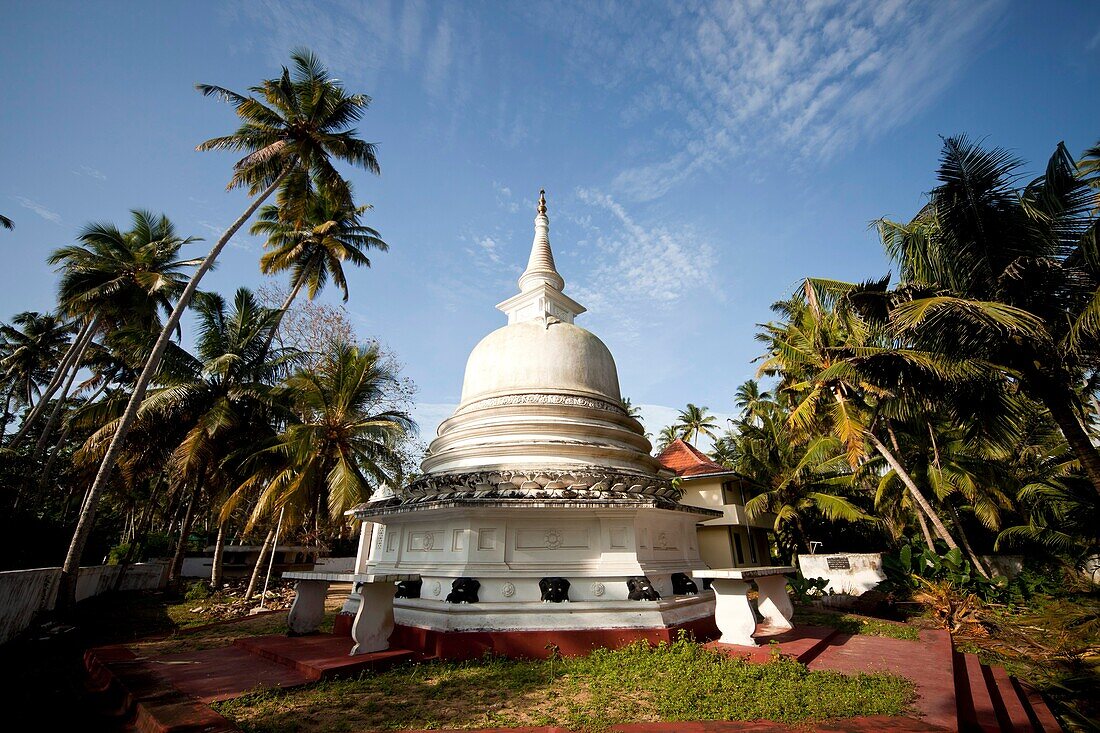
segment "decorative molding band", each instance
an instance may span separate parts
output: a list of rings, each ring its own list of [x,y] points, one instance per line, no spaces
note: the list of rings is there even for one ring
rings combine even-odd
[[[413,504],[446,499],[473,499],[477,500],[518,499],[553,501],[655,498],[663,502],[676,503],[683,493],[668,480],[654,476],[627,471],[592,466],[567,469],[534,469],[466,472],[431,474],[420,477],[398,491],[396,497],[386,502],[378,502],[370,507]]]
[[[627,415],[626,410],[621,406],[608,401],[592,398],[573,395],[546,393],[524,393],[498,396],[482,399],[461,407],[456,411],[455,415],[471,411],[496,407],[526,405],[547,405],[576,407],[608,411],[621,415]]]

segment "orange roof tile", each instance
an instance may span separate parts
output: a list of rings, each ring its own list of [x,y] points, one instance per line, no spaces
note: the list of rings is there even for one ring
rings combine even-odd
[[[726,473],[734,473],[730,469],[714,461],[693,446],[680,439],[676,439],[667,446],[657,457],[658,461],[666,468],[675,472],[678,476],[687,477],[707,474]]]

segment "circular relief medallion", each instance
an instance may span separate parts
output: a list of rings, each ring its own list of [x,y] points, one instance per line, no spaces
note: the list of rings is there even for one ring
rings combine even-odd
[[[425,550],[431,550],[434,546],[434,533],[429,532],[424,534],[422,542],[422,545]]]
[[[562,543],[562,535],[560,530],[555,529],[551,529],[546,531],[544,536],[546,547],[550,549],[558,549]]]
[[[590,588],[593,595],[597,597],[600,597],[604,595],[606,590],[605,585],[601,582],[597,581],[592,583]]]
[[[440,596],[442,587],[440,581],[435,581],[432,586],[432,592],[434,596]]]
[[[501,596],[509,598],[515,595],[516,589],[513,583],[509,582],[505,582],[501,587]]]

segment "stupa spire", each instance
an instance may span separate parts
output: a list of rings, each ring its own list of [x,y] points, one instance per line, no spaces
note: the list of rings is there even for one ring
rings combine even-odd
[[[534,235],[528,265],[518,281],[521,292],[526,292],[537,288],[540,284],[544,284],[560,292],[564,287],[564,281],[556,269],[549,239],[549,221],[545,196],[545,190],[541,190],[534,225]]]
[[[557,322],[573,323],[575,317],[586,311],[584,307],[562,292],[565,284],[561,275],[557,272],[549,239],[549,221],[544,189],[540,193],[534,225],[534,236],[527,266],[518,281],[520,292],[496,306],[507,315],[510,324],[534,320],[539,320],[548,326]]]

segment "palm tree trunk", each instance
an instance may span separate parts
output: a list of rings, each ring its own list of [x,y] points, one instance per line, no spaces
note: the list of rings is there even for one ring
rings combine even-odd
[[[268,546],[272,543],[275,532],[275,528],[271,526],[261,546],[259,556],[253,569],[245,595],[245,600],[251,600],[255,592],[268,550]]]
[[[98,317],[94,317],[80,329],[47,386],[10,443],[9,447],[13,449],[19,445],[26,436],[29,429],[37,422],[50,398],[61,385],[70,367],[75,371],[79,369],[79,358],[82,358],[84,351],[94,332]]]
[[[926,498],[916,485],[912,478],[895,456],[871,431],[867,431],[867,436],[876,449],[898,474],[914,499],[925,513],[935,529],[938,536],[952,549],[958,549],[958,546]]]
[[[1041,400],[1050,412],[1052,417],[1073,451],[1086,475],[1096,491],[1100,494],[1100,455],[1072,406],[1073,402],[1069,396],[1060,394],[1058,389],[1040,386],[1037,392]]]
[[[287,311],[300,292],[305,283],[304,278],[295,283],[287,297],[284,301],[280,308],[279,313],[268,335],[259,359],[262,361],[263,357],[266,356],[272,345],[282,321],[285,316]]]
[[[919,506],[913,507],[913,511],[917,518],[925,541],[928,548],[933,552],[935,548],[933,538],[929,528],[927,520],[923,511]]]
[[[0,439],[6,436],[6,429],[12,417],[11,412],[11,404],[18,386],[17,381],[12,383],[7,392],[2,420],[2,426],[0,426]]]
[[[50,436],[55,429],[63,411],[64,403],[80,370],[84,355],[91,342],[93,331],[89,329],[73,361],[71,370],[60,393],[55,401],[46,425],[43,429],[35,446],[31,463],[31,468],[41,460],[47,447]]]
[[[58,607],[62,609],[71,608],[75,603],[76,580],[80,559],[92,529],[100,496],[110,480],[120,451],[136,417],[137,412],[152,378],[158,370],[166,348],[202,278],[210,269],[229,240],[276,189],[292,168],[289,164],[223,234],[200,265],[184,290],[161,332],[134,387],[132,395],[104,456],[83,508],[63,565],[59,584]]]
[[[221,587],[222,579],[224,548],[226,529],[226,522],[223,521],[218,524],[218,530],[212,562],[211,578],[210,582],[212,589],[216,591]]]
[[[196,486],[189,499],[180,528],[180,538],[173,556],[169,571],[168,582],[169,590],[174,591],[180,589],[182,568],[185,557],[192,523],[194,516],[194,508],[196,500],[202,489],[201,484]]]
[[[986,579],[990,579],[990,572],[984,563],[971,547],[966,534],[963,528],[960,516],[956,508],[953,505],[951,508],[955,525],[960,535],[960,539],[964,550],[976,570]]]
[[[61,451],[68,439],[73,427],[72,418],[66,421],[63,429],[57,440],[46,464],[42,470],[39,485],[40,487],[44,487],[48,478],[52,473],[53,468]],[[87,400],[86,404],[93,403],[106,389],[107,383],[105,380],[101,385]]]

